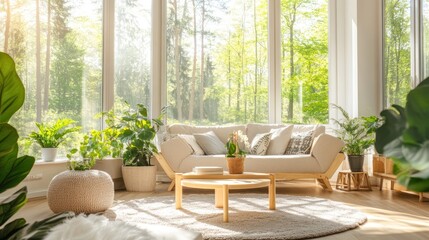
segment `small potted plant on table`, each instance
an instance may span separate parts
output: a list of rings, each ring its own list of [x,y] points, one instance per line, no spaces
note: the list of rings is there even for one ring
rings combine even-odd
[[[352,172],[363,172],[364,155],[366,150],[374,144],[375,140],[375,131],[381,123],[379,118],[375,116],[351,118],[347,112],[343,108],[339,106],[334,104],[335,107],[339,109],[342,114],[344,118],[341,120],[332,119],[340,127],[335,130],[338,137],[345,142],[345,146],[342,150],[347,154],[350,168]]]
[[[162,120],[165,108],[162,111],[161,115],[154,119],[149,119],[147,108],[141,104],[137,104],[138,109],[135,111],[131,109],[123,114],[125,115],[120,119],[119,125],[116,127],[120,129],[119,139],[123,142],[125,148],[123,155],[123,159],[122,174],[127,191],[141,191],[145,192],[150,191],[154,191],[156,180],[156,166],[151,164],[151,158],[153,157],[153,153],[159,153],[154,143],[154,139],[159,129],[163,124]]]
[[[244,143],[244,147],[248,147],[248,143],[247,136],[243,135],[244,134],[240,131],[234,131],[230,136],[226,144],[227,153],[226,156],[229,174],[242,174],[244,170],[244,161],[246,156],[246,152],[241,149],[240,148],[240,142]]]
[[[54,161],[56,157],[58,146],[65,140],[65,136],[73,132],[76,132],[80,130],[80,127],[75,127],[71,126],[76,122],[74,120],[65,118],[67,119],[59,119],[53,123],[35,123],[39,131],[37,132],[33,132],[28,136],[32,139],[42,147],[42,159],[47,162]]]

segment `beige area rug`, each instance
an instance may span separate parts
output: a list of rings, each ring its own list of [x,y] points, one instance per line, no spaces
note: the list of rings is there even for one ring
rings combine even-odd
[[[300,239],[317,237],[337,233],[358,227],[366,221],[366,216],[359,211],[341,203],[319,198],[278,194],[276,198],[276,210],[268,210],[268,196],[264,194],[247,194],[231,193],[229,201],[229,223],[223,223],[223,210],[214,206],[214,194],[199,194],[183,195],[183,209],[175,210],[174,196],[159,196],[117,203],[114,207],[106,211],[105,216],[112,220],[123,221],[133,225],[146,224],[158,224],[176,227],[202,233],[204,239]]]

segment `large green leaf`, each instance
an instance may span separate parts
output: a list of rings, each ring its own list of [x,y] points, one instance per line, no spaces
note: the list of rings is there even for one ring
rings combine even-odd
[[[8,239],[19,230],[25,227],[26,225],[26,220],[22,218],[18,218],[20,219],[16,219],[11,222],[10,222],[3,227],[5,228],[0,229],[0,239]]]
[[[2,225],[22,207],[27,201],[26,195],[27,193],[27,188],[23,187],[12,195],[4,200],[0,203],[0,226]]]
[[[406,110],[406,114],[408,122],[409,127],[414,127],[418,129],[422,136],[429,140],[429,123],[428,125],[429,117],[429,85],[418,85],[420,86],[410,91],[407,97]]]
[[[74,213],[70,212],[60,213],[52,216],[43,220],[34,222],[33,224],[27,225],[23,228],[19,230],[12,236],[7,240],[24,240],[28,239],[35,240],[40,240],[44,239],[51,229],[57,225],[62,223],[68,219],[74,217]]]
[[[6,123],[0,123],[0,157],[4,156],[8,154],[12,151],[16,144],[19,136],[15,128],[10,125]]]
[[[17,152],[17,147],[14,151],[7,155],[0,158],[0,163],[7,163],[8,167],[4,169],[0,169],[1,178],[0,185],[0,193],[10,188],[17,186],[28,174],[32,168],[35,162],[35,158],[31,156],[23,156],[19,158],[16,158]],[[12,164],[12,166],[9,165]]]
[[[405,109],[403,107],[396,105],[392,105],[392,109],[388,109],[384,110],[379,114],[384,117],[384,121],[383,125],[376,130],[376,134],[375,147],[378,153],[384,153],[384,147],[388,144],[394,140],[399,138],[403,133],[406,127],[406,118],[404,113]]]
[[[24,87],[19,77],[16,72],[15,64],[12,58],[8,55],[6,53],[0,52],[0,109],[0,122],[8,122],[12,116],[22,105],[24,101],[25,96],[25,92]]]

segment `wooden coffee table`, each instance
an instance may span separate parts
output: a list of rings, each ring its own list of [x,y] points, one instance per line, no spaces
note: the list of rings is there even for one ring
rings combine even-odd
[[[275,210],[275,197],[276,193],[275,182],[275,176],[272,174],[246,172],[242,174],[230,174],[225,171],[224,175],[204,175],[192,173],[187,173],[183,174],[179,173],[175,173],[175,180],[176,184],[175,193],[176,209],[182,208],[182,187],[185,187],[201,189],[215,189],[215,206],[223,209],[223,221],[228,223],[228,212],[229,208],[228,203],[229,189],[248,189],[268,187],[269,197],[269,210]]]

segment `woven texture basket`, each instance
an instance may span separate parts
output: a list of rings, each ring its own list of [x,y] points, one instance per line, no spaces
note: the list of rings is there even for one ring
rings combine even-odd
[[[77,171],[68,170],[56,175],[51,181],[48,190],[47,198],[50,209],[55,213],[68,211],[72,211],[76,213],[95,213],[105,211],[113,204],[114,196],[114,186],[110,175],[105,172],[97,170]]]

